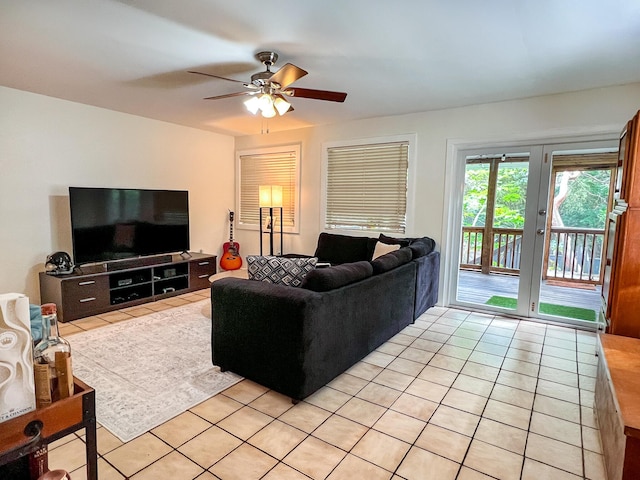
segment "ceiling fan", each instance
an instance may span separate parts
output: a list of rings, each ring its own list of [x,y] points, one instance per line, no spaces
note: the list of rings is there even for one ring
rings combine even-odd
[[[338,102],[344,102],[348,94],[340,92],[292,87],[293,83],[309,73],[293,64],[288,63],[274,73],[271,69],[278,59],[277,53],[264,51],[256,54],[255,58],[265,65],[266,70],[252,75],[250,83],[202,72],[190,71],[189,73],[197,74],[242,84],[247,89],[244,91],[204,98],[208,100],[213,100],[246,95],[251,97],[244,102],[248,110],[254,114],[260,112],[263,117],[270,118],[277,114],[282,115],[294,109],[285,97],[296,97]]]

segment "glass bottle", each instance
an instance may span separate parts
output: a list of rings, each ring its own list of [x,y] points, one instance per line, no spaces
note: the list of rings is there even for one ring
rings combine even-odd
[[[31,479],[37,480],[44,474],[49,471],[48,464],[48,446],[45,442],[41,440],[38,444],[38,448],[33,452],[29,453],[29,468]]]
[[[47,406],[56,400],[67,397],[73,394],[73,377],[71,369],[71,347],[68,341],[59,336],[56,305],[51,303],[41,305],[42,323],[42,340],[34,347],[34,366],[37,407]]]

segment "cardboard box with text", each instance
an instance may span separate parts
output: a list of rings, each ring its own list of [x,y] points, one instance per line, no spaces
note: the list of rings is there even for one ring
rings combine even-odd
[[[0,423],[35,409],[35,397],[32,344],[30,321],[29,299],[25,295],[13,293],[0,294]]]

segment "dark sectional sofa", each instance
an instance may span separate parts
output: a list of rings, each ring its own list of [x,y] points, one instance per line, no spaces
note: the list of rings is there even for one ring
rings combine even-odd
[[[288,396],[297,401],[313,393],[353,365],[412,322],[437,301],[440,256],[430,238],[408,239],[350,237],[323,233],[319,238],[315,256],[321,261],[328,261],[333,266],[316,269],[308,273],[299,287],[235,278],[226,278],[213,282],[211,288],[212,310],[212,362],[225,370],[229,370]],[[377,241],[400,244],[399,249],[371,260]]]

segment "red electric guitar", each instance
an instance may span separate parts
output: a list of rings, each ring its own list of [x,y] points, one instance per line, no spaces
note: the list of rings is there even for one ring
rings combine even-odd
[[[225,242],[223,245],[223,253],[220,262],[220,267],[225,270],[236,270],[241,268],[242,264],[242,259],[239,253],[239,244],[233,240],[233,230],[234,212],[230,211],[229,210],[230,231],[230,237],[229,242]]]

